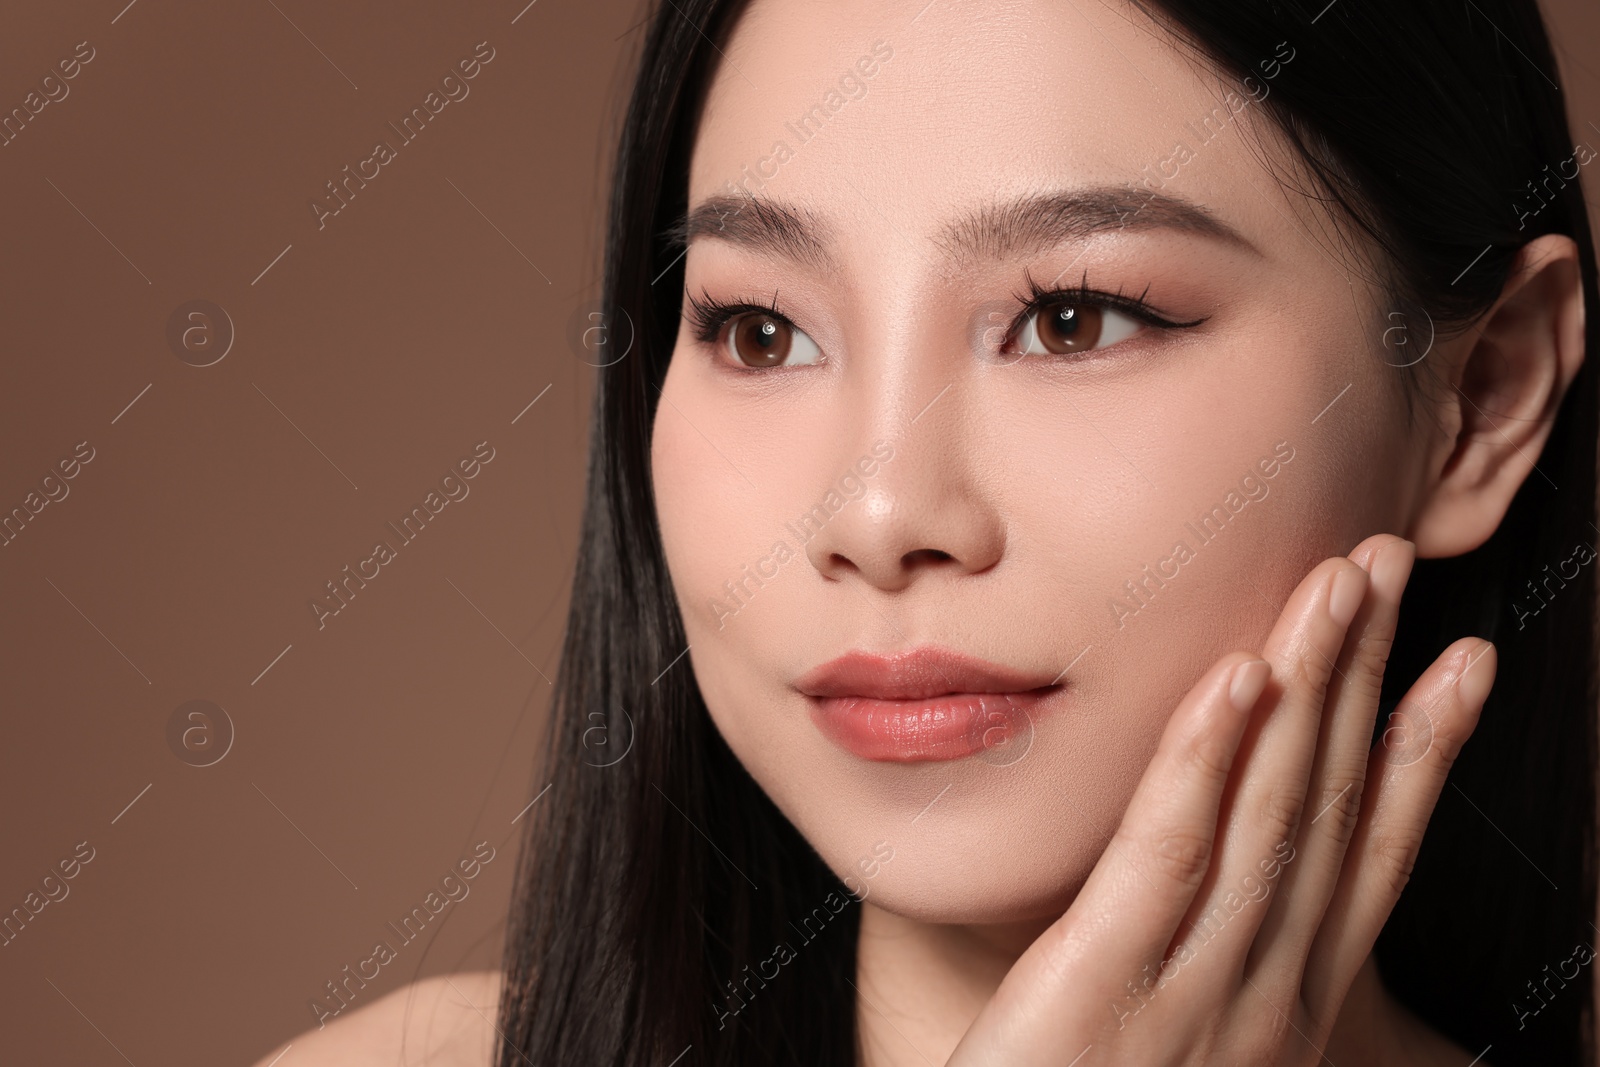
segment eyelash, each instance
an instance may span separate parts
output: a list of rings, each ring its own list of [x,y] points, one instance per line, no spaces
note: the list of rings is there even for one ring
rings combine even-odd
[[[1026,269],[1027,292],[1012,293],[1020,308],[1005,332],[1007,338],[1013,337],[1032,315],[1050,306],[1064,303],[1091,306],[1123,313],[1148,326],[1166,330],[1189,329],[1207,321],[1205,316],[1189,322],[1179,322],[1164,318],[1143,300],[1149,286],[1137,298],[1124,295],[1120,286],[1116,294],[1090,288],[1086,270],[1077,286],[1069,288],[1043,288]],[[686,314],[695,337],[704,344],[716,343],[724,326],[733,318],[743,313],[756,312],[772,316],[795,328],[799,328],[779,306],[776,291],[767,303],[745,298],[728,302],[719,301],[702,290],[701,296],[688,295],[690,309]]]

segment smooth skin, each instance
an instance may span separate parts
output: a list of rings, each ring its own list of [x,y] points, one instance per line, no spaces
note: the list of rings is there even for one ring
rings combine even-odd
[[[1261,654],[1227,654],[1195,684],[1171,718],[1123,821],[1072,906],[1022,953],[946,1061],[946,1067],[1059,1067],[1064,1064],[1301,1066],[1324,1061],[1461,1067],[1471,1055],[1425,1027],[1384,992],[1371,965],[1370,949],[1403,888],[1451,763],[1469,737],[1492,684],[1496,661],[1492,644],[1470,637],[1454,642],[1413,685],[1379,744],[1368,751],[1385,664],[1415,546],[1389,534],[1366,539],[1349,557],[1321,563],[1297,588]],[[293,1064],[369,1067],[422,1061],[438,1067],[491,1067],[500,977],[491,971],[433,977],[401,988],[262,1058],[257,1067],[294,1055]]]
[[[660,530],[692,649],[687,657],[716,726],[757,781],[841,877],[881,837],[896,848],[863,904],[856,982],[865,1067],[993,1063],[1313,1064],[1467,1064],[1473,1060],[1403,1011],[1380,983],[1370,950],[1411,865],[1449,762],[1467,739],[1495,670],[1494,653],[1463,637],[1414,683],[1410,711],[1369,756],[1374,700],[1409,559],[1454,556],[1484,543],[1532,470],[1585,353],[1576,244],[1551,234],[1526,244],[1498,301],[1474,326],[1431,350],[1414,423],[1375,337],[1385,315],[1330,251],[1340,248],[1318,207],[1282,190],[1257,156],[1283,147],[1245,111],[1168,185],[1245,235],[1258,253],[1184,232],[1122,230],[1004,258],[947,264],[937,234],[1003,195],[1138,180],[1212,106],[1214,85],[1126,3],[753,0],[724,48],[691,161],[689,206],[725,189],[881,37],[895,48],[869,85],[771,177],[761,196],[802,208],[833,234],[831,271],[707,235],[689,244],[685,288],[723,300],[775,294],[827,361],[736,377],[683,328],[664,384],[651,447]],[[1029,758],[1003,769],[972,759],[934,767],[865,765],[817,735],[791,680],[849,648],[931,639],[1019,667],[1056,670],[1094,643],[1073,677],[1074,713],[1043,717]],[[1080,365],[984,359],[975,340],[1013,314],[1024,272],[1149,297],[1176,320],[1207,319],[1182,336],[1147,329]],[[295,1044],[278,1065],[401,1063],[398,1041],[430,1005],[452,1014],[438,1063],[488,1065],[494,976],[470,991],[464,998],[436,979],[354,1010]],[[1105,598],[1282,436],[1298,451],[1271,491],[1126,629],[1109,629]],[[705,605],[880,437],[897,446],[866,498],[841,512],[723,629]],[[1229,708],[1224,673],[1258,654],[1272,674],[1248,715]],[[1348,628],[1327,611],[1338,571],[1370,583]],[[1193,955],[1143,1005],[1128,992],[1188,938]],[[1230,918],[1204,944],[1192,927],[1220,903]],[[405,1063],[433,1046],[412,1035]]]
[[[1175,712],[1117,833],[1072,906],[1017,961],[946,1063],[951,1067],[1137,1063],[1143,1065],[1308,1065],[1322,1062],[1465,1064],[1472,1056],[1414,1023],[1387,997],[1372,1003],[1361,1024],[1336,1035],[1344,1000],[1404,885],[1450,765],[1474,727],[1495,674],[1493,645],[1472,637],[1454,642],[1415,683],[1402,704],[1427,742],[1389,732],[1368,757],[1380,684],[1415,546],[1403,539],[1379,534],[1344,558],[1320,564],[1295,591],[1262,655],[1229,654],[1202,678]]]

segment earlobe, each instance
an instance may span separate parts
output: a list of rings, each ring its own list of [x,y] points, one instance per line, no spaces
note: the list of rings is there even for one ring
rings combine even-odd
[[[1562,234],[1546,234],[1525,245],[1518,253],[1502,294],[1484,316],[1455,343],[1456,356],[1448,376],[1449,393],[1439,399],[1446,436],[1437,440],[1429,462],[1428,483],[1406,536],[1415,543],[1418,558],[1455,556],[1471,551],[1492,536],[1526,478],[1547,476],[1535,467],[1564,397],[1585,357],[1585,306],[1576,242]]]

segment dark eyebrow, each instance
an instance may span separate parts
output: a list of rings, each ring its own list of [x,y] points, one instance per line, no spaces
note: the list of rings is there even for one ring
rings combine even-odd
[[[830,251],[833,239],[832,227],[802,207],[771,199],[739,195],[716,195],[702,201],[665,235],[676,246],[686,246],[698,237],[714,237],[770,255],[775,254],[808,265],[823,273],[833,273],[838,270]]]
[[[951,261],[960,262],[976,259],[1001,259],[1016,255],[1039,252],[1107,230],[1150,231],[1175,230],[1234,245],[1258,256],[1262,253],[1242,234],[1202,206],[1182,198],[1128,186],[1096,186],[1073,190],[1028,195],[984,206],[951,223],[935,240]]]
[[[1135,186],[1100,185],[1070,190],[1025,195],[976,208],[945,227],[933,240],[950,262],[957,265],[979,259],[996,260],[1045,250],[1107,230],[1151,231],[1176,230],[1231,244],[1259,256],[1261,251],[1238,231],[1200,205],[1183,198],[1140,189]],[[825,273],[838,272],[831,251],[834,229],[802,207],[769,198],[718,194],[700,202],[666,236],[682,247],[699,237],[719,238],[768,255],[803,263]]]

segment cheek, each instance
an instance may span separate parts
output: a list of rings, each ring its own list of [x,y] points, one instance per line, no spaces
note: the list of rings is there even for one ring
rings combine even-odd
[[[780,473],[751,453],[744,419],[731,412],[724,400],[675,367],[668,375],[652,430],[651,459],[653,488],[663,550],[691,651],[675,670],[691,666],[712,718],[737,753],[742,751],[739,708],[752,705],[748,694],[762,683],[755,666],[769,653],[785,611],[795,612],[781,586],[796,584],[793,572],[805,565],[802,548],[783,528],[787,488]],[[659,649],[658,657],[663,669],[684,649]]]

